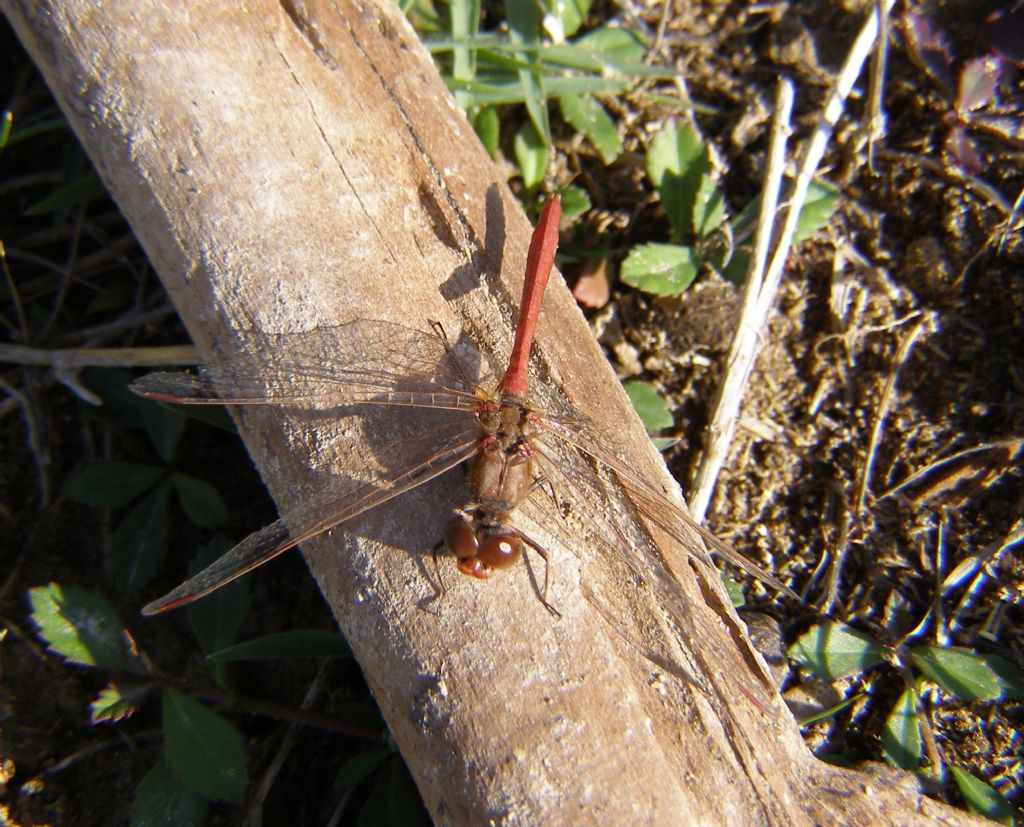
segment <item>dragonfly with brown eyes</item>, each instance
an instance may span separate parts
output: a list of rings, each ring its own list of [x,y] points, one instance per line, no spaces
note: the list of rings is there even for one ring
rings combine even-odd
[[[152,615],[185,605],[214,591],[295,546],[340,525],[460,465],[467,464],[470,502],[449,521],[442,540],[462,573],[481,579],[517,563],[527,545],[547,560],[543,547],[513,525],[513,514],[538,486],[537,461],[548,456],[548,467],[556,468],[547,445],[582,453],[607,468],[627,492],[643,517],[689,548],[695,531],[717,554],[777,590],[796,597],[785,585],[691,519],[686,510],[629,468],[614,449],[615,441],[596,433],[588,417],[560,403],[556,412],[530,400],[528,365],[544,292],[554,262],[561,211],[559,196],[553,194],[544,205],[529,248],[523,294],[512,352],[503,377],[490,392],[472,382],[473,367],[456,355],[443,338],[390,323],[364,320],[324,331],[289,336],[269,359],[275,370],[268,374],[263,358],[253,354],[212,363],[197,373],[154,373],[141,378],[130,387],[148,399],[181,404],[310,406],[325,412],[343,408],[419,408],[449,415],[449,424],[421,436],[418,450],[403,452],[402,461],[331,484],[265,528],[254,533],[165,596],[145,606],[142,613]],[[550,570],[548,565],[544,592],[546,607]],[[564,468],[557,472],[573,486]]]

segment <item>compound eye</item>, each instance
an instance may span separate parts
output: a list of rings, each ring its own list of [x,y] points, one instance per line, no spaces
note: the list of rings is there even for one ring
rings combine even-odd
[[[459,560],[464,560],[477,556],[479,544],[475,529],[464,517],[459,516],[452,519],[445,528],[444,535],[444,544],[448,551]]]
[[[485,537],[480,540],[476,556],[486,567],[493,569],[501,569],[510,567],[518,561],[522,554],[522,539],[515,533],[504,533]]]

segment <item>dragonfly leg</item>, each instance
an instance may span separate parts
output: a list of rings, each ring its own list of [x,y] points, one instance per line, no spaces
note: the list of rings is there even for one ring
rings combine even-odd
[[[542,559],[545,565],[545,573],[543,590],[541,598],[542,606],[556,619],[561,619],[561,614],[549,601],[549,597],[551,581],[551,565],[548,554],[540,545],[521,532],[517,532],[523,541],[535,551]]]
[[[442,598],[448,593],[442,575],[439,560],[439,551],[445,547],[444,540],[439,540],[433,548],[431,553],[437,582],[437,595],[438,599]]]

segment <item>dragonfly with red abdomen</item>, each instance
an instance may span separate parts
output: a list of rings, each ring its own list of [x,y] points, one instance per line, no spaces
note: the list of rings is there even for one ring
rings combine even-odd
[[[183,404],[310,406],[319,410],[401,407],[426,409],[447,415],[449,423],[422,435],[417,450],[403,451],[402,462],[385,463],[381,470],[338,479],[262,530],[253,533],[206,568],[142,610],[151,615],[182,606],[208,594],[293,547],[342,524],[466,462],[471,502],[457,513],[444,532],[444,544],[463,573],[482,579],[517,562],[526,545],[547,559],[542,546],[513,525],[514,513],[537,488],[539,463],[572,487],[577,485],[558,460],[566,451],[583,453],[609,469],[646,519],[690,548],[694,531],[718,554],[779,591],[795,596],[786,586],[692,520],[683,508],[634,472],[621,459],[614,440],[596,432],[589,419],[549,393],[530,392],[527,368],[544,292],[553,265],[561,208],[556,194],[546,201],[531,242],[519,319],[507,370],[492,391],[483,390],[472,378],[480,358],[461,356],[440,337],[386,322],[362,320],[330,329],[265,339],[271,354],[252,354],[211,364],[197,373],[157,373],[140,378],[131,389],[150,399]],[[264,358],[271,360],[275,371],[267,372]]]

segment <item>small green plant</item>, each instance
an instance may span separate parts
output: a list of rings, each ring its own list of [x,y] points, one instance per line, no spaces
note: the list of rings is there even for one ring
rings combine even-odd
[[[102,671],[110,676],[108,684],[98,693],[89,710],[92,725],[116,725],[134,716],[148,699],[161,699],[164,752],[138,787],[132,809],[132,824],[168,823],[187,826],[204,824],[210,800],[238,803],[244,798],[247,782],[243,736],[227,718],[192,697],[159,673],[153,659],[141,650],[112,605],[100,594],[75,587],[54,583],[29,590],[31,618],[50,651],[71,665]],[[338,634],[312,629],[284,633],[221,648],[208,656],[217,677],[229,661],[289,657],[348,656],[348,648]],[[233,584],[188,612],[194,629],[205,647],[215,642],[234,641],[247,605],[247,592]],[[220,539],[205,550],[204,559],[224,553],[229,544]]]
[[[903,769],[924,772],[940,780],[944,777],[944,766],[923,766],[926,754],[922,723],[923,697],[931,686],[950,698],[962,701],[995,701],[1024,696],[1024,675],[1012,664],[997,655],[982,655],[967,648],[933,645],[887,646],[865,633],[835,621],[815,625],[789,648],[789,656],[825,681],[858,675],[885,662],[893,663],[904,677],[905,688],[888,715],[882,733],[882,755],[889,764]],[[950,772],[970,811],[1007,824],[1012,824],[1012,807],[994,788],[959,768],[950,768]],[[847,706],[849,702],[828,711],[833,714]],[[937,752],[932,751],[927,758],[938,760]]]
[[[168,407],[146,403],[127,391],[128,374],[116,371],[93,371],[88,379],[104,403],[92,415],[122,427],[144,429],[156,454],[154,463],[116,460],[98,460],[73,476],[65,488],[65,493],[76,501],[99,508],[119,509],[132,504],[107,539],[107,576],[120,594],[127,595],[147,585],[160,569],[167,555],[172,502],[175,496],[188,519],[200,527],[217,530],[227,527],[230,521],[227,508],[216,489],[205,481],[178,470],[173,463],[188,421],[185,415]],[[230,429],[230,420],[220,412],[220,423]]]
[[[500,107],[523,104],[529,117],[514,133],[513,150],[527,191],[533,191],[543,179],[550,158],[551,130],[547,101],[557,100],[561,117],[590,142],[606,165],[612,163],[623,150],[618,128],[599,99],[620,94],[644,79],[669,79],[673,71],[644,64],[647,42],[638,34],[621,28],[604,27],[579,35],[590,1],[539,4],[525,0],[506,3],[507,27],[506,32],[480,32],[481,8],[479,2],[464,0],[434,4],[427,0],[413,0],[405,9],[438,64],[439,70],[489,152],[496,153],[500,140]],[[572,215],[571,204],[566,204],[566,212]]]
[[[675,423],[668,401],[649,383],[637,380],[623,381],[623,387],[634,409],[639,416],[656,447],[663,452],[678,440],[671,437],[658,436],[659,432],[671,427]]]
[[[648,177],[659,193],[671,230],[669,243],[647,243],[631,249],[623,262],[620,274],[623,281],[633,287],[660,296],[678,296],[690,286],[703,266],[710,266],[735,283],[742,283],[751,253],[753,227],[761,199],[755,199],[731,220],[727,220],[725,202],[709,150],[692,127],[668,123],[651,141],[646,157]],[[810,237],[827,223],[837,204],[838,192],[830,183],[814,182],[802,210],[794,238],[797,243]]]
[[[161,672],[159,660],[143,650],[106,596],[57,582],[28,590],[31,619],[48,649],[71,666],[102,672],[109,679],[90,704],[89,722],[95,726],[124,726],[147,705],[159,701],[162,719],[163,751],[137,789],[131,811],[132,825],[170,823],[183,826],[204,824],[211,801],[242,802],[248,785],[243,736],[226,716],[196,699],[186,685]],[[167,553],[175,498],[189,521],[206,529],[221,530],[228,522],[227,509],[212,485],[173,467],[188,419],[184,414],[126,391],[127,376],[117,371],[92,371],[86,383],[105,403],[91,414],[114,426],[143,429],[155,451],[153,462],[98,461],[72,477],[65,491],[76,500],[98,507],[127,510],[115,524],[107,543],[107,575],[116,590],[124,596],[143,588],[159,570]],[[243,578],[185,609],[191,628],[205,654],[213,683],[230,691],[228,668],[232,662],[302,657],[348,657],[351,653],[339,633],[316,629],[303,629],[237,642],[250,608],[250,584]],[[411,809],[422,810],[402,762],[389,747],[375,747],[343,763],[337,784],[344,786],[375,778],[375,789],[401,783],[404,777]],[[233,543],[219,533],[196,554],[189,567],[192,574],[225,553]],[[219,410],[199,410],[199,418],[231,429],[230,420]],[[349,726],[354,736],[380,743],[384,736],[355,724]],[[384,805],[378,792],[364,807],[378,801],[377,813]]]

